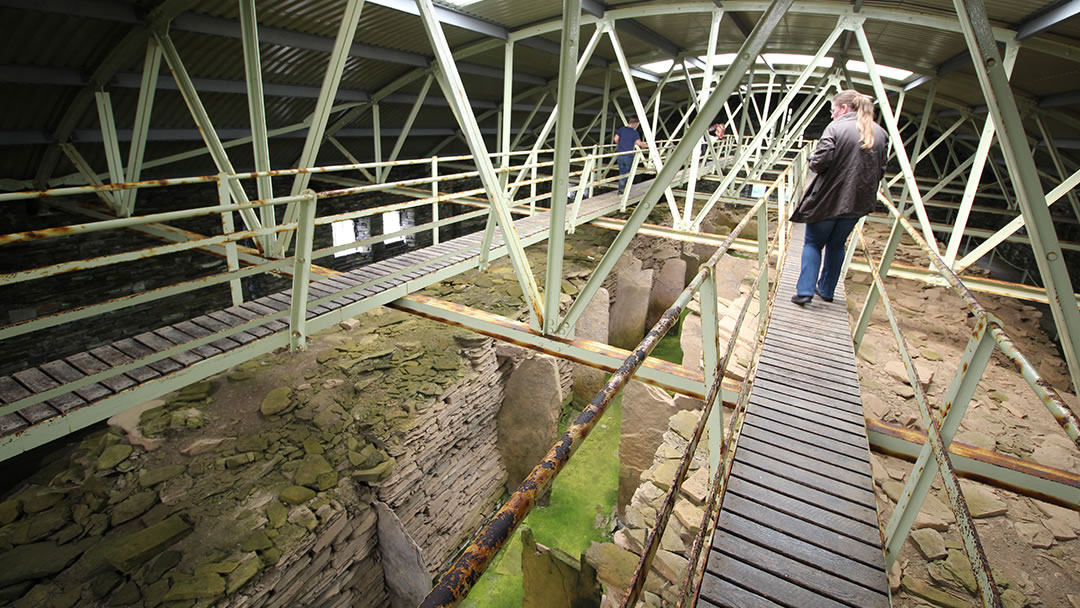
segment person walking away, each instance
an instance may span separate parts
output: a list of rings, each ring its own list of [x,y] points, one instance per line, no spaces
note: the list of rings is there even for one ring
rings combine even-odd
[[[806,223],[800,273],[792,302],[802,307],[811,302],[815,293],[825,302],[832,302],[845,255],[845,243],[859,219],[873,210],[879,185],[884,175],[887,158],[887,135],[883,128],[874,122],[873,99],[854,90],[846,90],[837,94],[832,101],[832,121],[825,129],[809,161],[809,167],[814,175],[791,219],[794,223]]]
[[[647,148],[649,144],[641,139],[637,129],[639,122],[636,116],[630,116],[625,125],[616,130],[614,137],[614,141],[617,147],[618,156],[616,157],[619,171],[618,193],[622,195],[633,161],[633,152],[636,147]]]

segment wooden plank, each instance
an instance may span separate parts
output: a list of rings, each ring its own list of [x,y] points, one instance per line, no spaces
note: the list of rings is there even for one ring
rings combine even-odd
[[[134,340],[150,349],[156,353],[164,351],[176,346],[170,341],[152,332],[146,332],[141,334],[134,336]],[[204,357],[189,351],[182,351],[171,355],[171,359],[184,366],[187,366],[202,360]]]
[[[777,445],[751,435],[745,435],[739,437],[739,449],[745,448],[748,452],[760,455],[799,469],[813,472],[873,495],[873,479],[861,472],[851,470],[822,459],[812,452],[808,454],[801,449],[805,444],[791,444]]]
[[[184,333],[188,334],[197,338],[202,338],[211,336],[214,332],[203,326],[195,323],[191,320],[176,322],[173,326]],[[230,338],[221,338],[208,343],[213,347],[222,352],[230,350],[239,346],[238,343]]]
[[[844,441],[830,435],[830,428],[805,422],[800,423],[797,419],[785,416],[776,412],[753,407],[746,414],[746,421],[765,430],[787,437],[801,438],[805,442],[861,460],[868,459],[868,451],[865,445],[861,446],[856,445],[854,440]]]
[[[843,509],[847,508],[843,501],[863,506],[876,511],[876,500],[873,492],[866,485],[854,486],[835,479],[814,470],[803,468],[794,463],[794,455],[789,454],[790,459],[782,457],[778,459],[767,454],[741,448],[735,458],[737,462],[811,488],[834,497],[833,502]]]
[[[154,331],[154,333],[163,338],[176,345],[185,344],[196,338],[172,326],[167,326]],[[206,344],[192,348],[186,352],[196,354],[201,358],[206,358],[214,356],[222,352],[218,349]]]
[[[825,384],[839,387],[844,386],[856,389],[860,387],[858,380],[849,373],[831,370],[815,364],[811,361],[799,360],[793,360],[768,353],[762,352],[760,366],[775,371],[781,371],[808,377],[818,380],[818,384]]]
[[[39,403],[20,409],[17,413],[31,425],[53,418],[59,415],[59,411],[45,403]]]
[[[788,530],[776,529],[735,513],[726,509],[720,516],[718,527],[735,536],[788,558],[810,565],[816,570],[823,571],[843,580],[838,583],[848,593],[854,596],[864,596],[868,601],[866,605],[877,605],[884,590],[888,588],[888,580],[883,568],[872,567],[835,552],[829,551],[805,541]],[[827,591],[818,590],[825,595],[832,595]]]
[[[743,426],[752,426],[757,428],[763,433],[777,437],[777,441],[793,441],[812,445],[821,450],[825,450],[858,462],[866,462],[868,458],[865,452],[848,444],[837,442],[828,438],[806,432],[800,429],[791,427],[762,417],[748,415]],[[846,468],[854,468],[850,466]]]
[[[852,347],[850,337],[846,337],[823,334],[810,330],[806,329],[799,324],[810,322],[821,322],[821,319],[815,321],[805,320],[798,323],[794,322],[781,324],[771,324],[767,332],[776,334],[779,337],[800,337],[806,340],[827,345],[835,350],[842,352],[846,350],[850,351]]]
[[[0,437],[9,435],[29,426],[27,422],[16,413],[0,416]]]
[[[728,492],[724,499],[723,509],[775,529],[791,533],[799,538],[839,555],[847,556],[868,566],[879,569],[884,573],[884,558],[881,546],[852,538],[846,535],[832,531],[815,521],[809,521],[792,516],[769,505],[763,505],[733,493]]]
[[[31,391],[11,377],[4,376],[0,378],[0,402],[7,404],[13,403],[32,395]]]
[[[233,306],[221,311],[238,318],[244,323],[256,320],[263,316],[241,306]],[[274,334],[274,332],[265,324],[250,328],[247,332],[259,338]]]
[[[797,395],[787,394],[774,390],[782,385],[775,385],[761,386],[755,385],[752,396],[752,401],[767,400],[783,406],[796,407],[812,411],[856,425],[865,426],[864,415],[854,410],[851,403],[834,401],[820,396],[811,394]]]
[[[111,367],[119,366],[130,362],[134,359],[110,345],[100,347],[92,349],[88,352],[96,358],[104,362]],[[139,383],[161,376],[161,372],[146,366],[142,366],[127,371],[125,374],[133,379],[134,382]]]
[[[140,359],[155,353],[151,349],[131,339],[124,339],[112,343],[113,347],[134,359]],[[165,358],[148,364],[154,370],[164,374],[181,369],[183,366],[169,358]]]
[[[780,349],[786,351],[802,352],[812,356],[828,357],[839,362],[845,360],[851,356],[849,347],[826,345],[804,336],[796,335],[781,335],[778,331],[766,335],[764,348]]]
[[[876,509],[843,500],[814,488],[779,476],[769,471],[753,467],[736,459],[731,475],[771,489],[796,500],[876,528],[878,524]]]
[[[91,375],[106,371],[112,367],[89,353],[83,352],[67,357],[67,362],[86,375]],[[103,380],[100,383],[115,392],[118,392],[136,384],[136,381],[125,374],[119,374]]]
[[[715,546],[707,562],[708,573],[728,582],[738,581],[740,588],[752,588],[754,592],[767,598],[774,605],[803,608],[851,608],[829,598],[824,597],[809,590],[759,568],[738,557],[733,557],[717,550]],[[702,593],[711,598],[715,597],[719,605],[741,607],[738,597],[728,597],[723,595],[723,589],[707,587],[703,579]]]
[[[803,400],[850,412],[862,417],[863,411],[860,394],[858,401],[854,395],[846,394],[841,397],[808,392],[801,386],[793,386],[785,381],[762,377],[755,380],[753,389],[765,388],[774,393],[785,395],[787,399]]]
[[[229,309],[238,308],[254,313],[260,317],[270,316],[279,311],[257,301],[249,301],[242,304],[238,307],[232,307]],[[288,324],[278,319],[274,319],[268,321],[261,326],[275,332],[287,329]],[[236,314],[240,314],[238,311]]]
[[[752,424],[742,426],[741,434],[775,445],[786,448],[812,458],[829,462],[839,467],[860,475],[871,475],[870,468],[866,458],[857,457],[852,454],[838,452],[828,448],[833,447],[847,448],[846,444],[823,445],[824,439],[816,436],[808,436],[795,429],[788,429],[786,434],[778,433],[775,428],[767,428],[774,423],[763,419],[758,419]]]
[[[819,597],[814,602],[801,604],[805,606],[831,605],[822,601],[826,599],[844,605],[860,608],[889,607],[888,595],[872,591],[827,572],[817,566],[809,566],[756,543],[745,542],[738,546],[734,544],[742,540],[726,530],[718,529],[714,534],[714,542],[720,547],[727,543],[738,550],[733,551],[734,555],[725,551],[724,554],[789,581],[798,581],[799,585]]]
[[[56,380],[61,384],[68,384],[86,376],[63,360],[56,360],[41,365],[40,369],[49,376]],[[80,397],[88,402],[92,402],[111,394],[111,390],[98,383],[95,383],[73,391]]]
[[[864,423],[856,423],[838,418],[815,410],[813,406],[807,407],[802,407],[798,400],[789,400],[785,402],[777,402],[760,395],[751,395],[751,403],[763,408],[787,414],[809,421],[847,432],[861,439],[865,437],[865,428]]]
[[[809,369],[833,375],[838,378],[846,379],[858,383],[859,377],[857,369],[852,368],[846,358],[822,356],[820,353],[816,356],[777,347],[771,348],[765,347],[761,356],[775,362],[779,365],[796,365],[803,369]]]
[[[209,330],[214,333],[219,333],[226,332],[232,329],[230,325],[208,315],[202,315],[191,319],[192,322]],[[256,337],[245,331],[242,331],[229,334],[228,339],[232,340],[241,344],[246,344],[256,340]]]
[[[272,296],[277,294],[273,294],[270,296],[266,296],[245,304],[254,303],[271,309],[277,312],[284,311],[291,307],[291,302],[283,302]]]
[[[815,394],[828,396],[838,400],[850,402],[857,405],[861,405],[861,396],[858,390],[854,390],[849,387],[843,387],[843,390],[837,389],[831,387],[811,385]],[[783,372],[778,372],[767,368],[763,369],[759,367],[757,373],[760,377],[774,381],[781,384],[798,387],[804,387],[808,386],[788,376]]]
[[[831,319],[828,315],[818,314],[805,310],[788,310],[777,307],[769,314],[773,320],[772,325],[778,328],[791,329],[811,335],[820,336],[841,342],[851,340],[850,331],[847,324],[840,325],[844,319]]]
[[[732,583],[707,572],[704,576],[700,588],[698,606],[725,608],[775,608],[779,605],[768,599],[737,586]]]

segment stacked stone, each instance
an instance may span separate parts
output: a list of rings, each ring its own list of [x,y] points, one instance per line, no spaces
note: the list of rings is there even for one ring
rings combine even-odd
[[[375,549],[378,542],[376,531],[377,518],[374,509],[364,502],[349,511],[334,502],[319,509],[325,511],[326,523],[319,532],[309,535],[295,551],[283,557],[277,565],[220,606],[224,608],[277,608],[308,605],[330,608],[343,608],[347,606],[384,607],[389,605],[382,567]]]
[[[497,449],[496,417],[503,400],[504,380],[491,339],[472,336],[458,338],[462,356],[470,368],[468,380],[455,385],[432,405],[417,415],[415,427],[406,434],[393,454],[399,463],[396,470],[386,481],[376,484],[379,499],[389,505],[401,521],[408,535],[423,547],[422,561],[430,576],[436,574],[455,553],[463,541],[472,534],[501,495],[506,474]]]
[[[658,512],[662,507],[664,498],[674,479],[679,460],[688,446],[688,440],[700,417],[700,412],[684,410],[672,415],[650,468],[641,474],[641,481],[625,511],[625,524],[614,534],[614,543],[593,543],[587,553],[587,560],[598,572],[606,591],[606,601],[621,599],[627,588],[649,532],[656,524]],[[709,483],[707,442],[704,438],[694,455],[687,478],[681,486],[680,494],[661,540],[660,546],[653,560],[640,605],[655,607],[673,607],[679,604],[678,595],[688,567],[687,557],[704,515],[703,505],[707,499]]]

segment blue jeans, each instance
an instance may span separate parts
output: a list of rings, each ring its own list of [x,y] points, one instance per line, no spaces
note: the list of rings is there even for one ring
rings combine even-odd
[[[619,192],[623,192],[629,174],[633,163],[633,154],[629,152],[628,153],[622,154],[616,157],[620,176],[618,183],[619,183]]]
[[[824,298],[832,300],[845,257],[845,242],[857,223],[859,218],[833,218],[818,222],[806,224],[803,249],[801,259],[801,269],[796,288],[796,294],[800,296],[813,296],[816,284],[817,292]],[[824,249],[824,264],[822,265],[822,253]]]

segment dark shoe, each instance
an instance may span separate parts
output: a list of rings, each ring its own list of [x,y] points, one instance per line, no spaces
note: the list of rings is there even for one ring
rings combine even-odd
[[[618,191],[618,195],[619,193],[620,195],[624,193],[624,190],[623,189],[619,189]]]
[[[830,303],[834,302],[833,298],[827,298],[822,295],[816,288],[815,290],[815,294],[824,301]]]
[[[812,301],[813,297],[809,296],[796,295],[791,298],[792,302],[800,306],[804,306]]]

